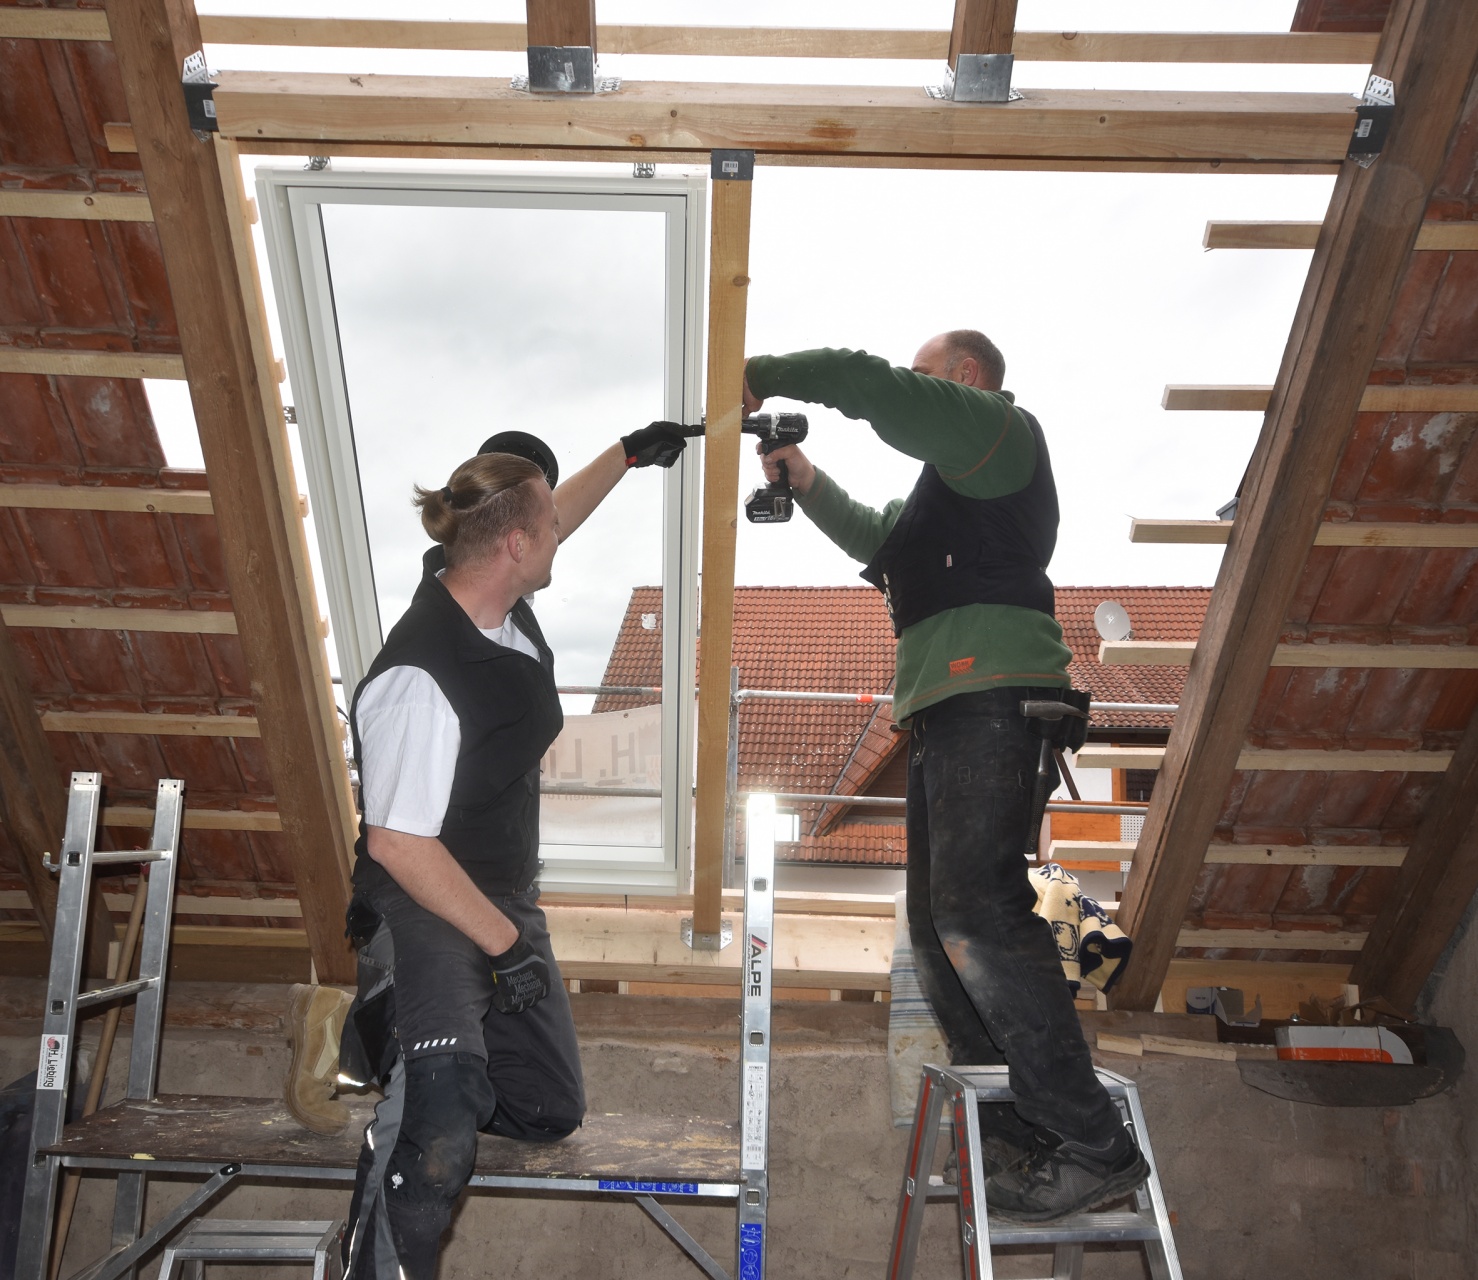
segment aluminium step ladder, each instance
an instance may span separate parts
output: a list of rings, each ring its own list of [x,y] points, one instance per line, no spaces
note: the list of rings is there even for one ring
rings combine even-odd
[[[36,1153],[60,1141],[66,1117],[78,1011],[132,995],[135,1006],[126,1098],[151,1099],[155,1090],[168,953],[183,812],[183,783],[175,778],[159,780],[152,836],[148,850],[99,851],[94,848],[102,800],[102,775],[93,771],[71,774],[65,830],[59,857],[46,863],[59,877],[51,963],[44,1014],[30,1147],[15,1269],[16,1280],[46,1280],[60,1163]],[[95,868],[107,864],[141,864],[148,865],[148,885],[139,948],[139,978],[88,991],[81,991],[84,944]],[[143,1223],[145,1174],[126,1172],[118,1175],[112,1238],[115,1251],[136,1239]]]
[[[157,1280],[203,1280],[203,1262],[214,1261],[236,1264],[256,1262],[306,1262],[314,1264],[312,1280],[340,1280],[340,1248],[345,1221],[279,1221],[199,1219],[165,1248]]]
[[[887,1273],[888,1280],[911,1280],[928,1199],[957,1199],[965,1280],[993,1280],[992,1249],[998,1246],[1051,1246],[1053,1253],[1053,1280],[1080,1280],[1086,1243],[1140,1242],[1153,1280],[1181,1280],[1182,1275],[1136,1085],[1132,1080],[1099,1067],[1097,1073],[1150,1167],[1149,1179],[1132,1194],[1132,1207],[1075,1214],[1050,1223],[1032,1224],[989,1218],[982,1164],[978,1103],[1012,1101],[1007,1066],[950,1067],[927,1065],[923,1068]],[[930,1171],[941,1126],[941,1107],[945,1107],[958,1159],[958,1188],[949,1186]]]

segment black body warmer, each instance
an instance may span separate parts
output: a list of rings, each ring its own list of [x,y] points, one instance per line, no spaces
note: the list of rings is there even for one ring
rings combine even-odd
[[[1055,549],[1060,512],[1044,434],[1033,416],[1013,407],[1029,426],[1036,444],[1036,465],[1030,482],[1021,490],[996,498],[970,498],[950,488],[932,464],[926,464],[894,527],[860,576],[883,591],[896,636],[916,623],[947,610],[974,604],[1010,605],[1034,609],[1054,617],[1054,588],[1045,570]]]
[[[409,609],[394,626],[356,693],[350,717],[356,759],[362,758],[356,714],[360,693],[376,675],[396,666],[416,666],[431,675],[458,717],[461,739],[451,796],[438,837],[479,888],[490,897],[521,891],[533,883],[538,871],[540,761],[564,725],[553,673],[553,657],[528,604],[520,599],[510,615],[520,631],[534,642],[541,656],[538,661],[486,638],[435,576],[444,561],[440,546],[426,555],[426,572]],[[388,873],[368,855],[362,814],[353,881],[366,890],[389,879]]]

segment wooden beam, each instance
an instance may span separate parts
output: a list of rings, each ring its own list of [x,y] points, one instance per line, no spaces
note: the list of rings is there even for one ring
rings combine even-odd
[[[0,604],[0,616],[9,626],[48,629],[118,630],[141,632],[164,632],[186,634],[238,634],[236,615],[232,612],[193,609],[161,610],[120,607]]]
[[[719,931],[727,778],[727,750],[739,480],[752,180],[715,179],[712,183],[706,420],[704,451],[703,525],[694,872],[694,933],[715,934]]]
[[[1237,526],[1221,567],[1201,635],[1201,652],[1188,675],[1121,908],[1120,925],[1135,939],[1136,956],[1110,1000],[1118,1008],[1152,1008],[1159,994],[1200,868],[1230,786],[1278,638],[1325,511],[1334,474],[1350,433],[1394,298],[1478,66],[1478,26],[1453,7],[1424,0],[1394,0],[1372,71],[1395,82],[1401,103],[1378,161],[1368,168],[1346,163],[1334,187],[1323,237],[1311,263],[1271,402],[1243,486]],[[1401,767],[1438,763],[1439,753],[1413,753]]]
[[[14,217],[114,221],[152,222],[152,212],[147,195],[101,192],[61,192],[30,190],[0,190],[0,217]]]
[[[1323,223],[1316,221],[1280,222],[1275,221],[1208,221],[1202,242],[1205,248],[1314,249]],[[1415,247],[1417,251],[1478,251],[1478,222],[1428,221],[1420,228]]]
[[[1369,64],[1378,38],[1364,33],[1118,32],[1031,32],[1017,32],[1014,51],[1018,58],[1051,61]],[[947,55],[950,32],[912,29],[839,29],[780,27],[600,25],[601,46],[608,53],[937,60]],[[402,19],[303,18],[247,15],[201,15],[200,26],[206,43],[439,50],[523,51],[528,43],[525,23]],[[0,7],[0,37],[108,40],[105,14],[92,11]]]
[[[1367,996],[1382,996],[1400,1010],[1412,1011],[1432,971],[1464,919],[1478,885],[1478,718],[1471,718],[1451,765],[1429,801],[1394,888],[1386,898],[1351,977]]]
[[[1478,669],[1478,646],[1443,644],[1422,645],[1309,643],[1305,644],[1279,644],[1270,663],[1274,668],[1356,668],[1422,670]],[[1194,641],[1132,641],[1101,641],[1098,657],[1100,664],[1116,666],[1189,666],[1197,647]]]
[[[51,944],[57,899],[56,881],[41,863],[44,853],[59,853],[66,824],[67,794],[37,715],[33,693],[8,628],[0,620],[0,822],[14,854],[30,902],[36,913],[45,943]],[[100,894],[93,893],[90,900],[85,958],[88,972],[96,977],[107,974],[108,946],[117,936]]]
[[[48,711],[41,715],[41,727],[48,732],[83,733],[122,733],[127,734],[257,738],[261,735],[257,720],[249,716],[105,712]]]
[[[2,484],[0,488],[0,507],[35,509],[191,514],[208,516],[214,512],[209,492],[195,490],[169,490],[128,486]]]
[[[1299,846],[1220,844],[1212,844],[1207,849],[1204,861],[1208,864],[1233,865],[1344,866],[1393,867],[1402,865],[1407,850],[1399,846],[1373,846],[1303,845]]]
[[[1341,996],[1350,974],[1350,965],[1344,964],[1227,959],[1177,958],[1171,961],[1163,987],[1164,1008],[1172,1013],[1185,1009],[1186,987],[1225,986],[1243,990],[1249,998],[1262,999],[1264,1018],[1288,1018],[1298,1013],[1300,1005],[1315,996],[1331,999]]]
[[[222,72],[215,97],[221,134],[246,144],[289,139],[307,149],[322,141],[585,148],[625,157],[654,150],[686,153],[690,160],[716,147],[807,154],[1053,158],[1074,163],[1090,160],[1329,162],[1343,157],[1351,129],[1350,99],[1344,95],[1072,90],[1033,90],[1026,99],[991,110],[935,99],[906,87],[635,82],[610,95],[530,95],[492,78]]]
[[[1317,951],[1359,951],[1365,944],[1368,935],[1363,932],[1327,932],[1314,930],[1240,929],[1183,928],[1177,933],[1176,946],[1183,948],[1212,948]]]
[[[948,52],[948,65],[955,69],[960,54],[1006,54],[1012,52],[1017,6],[1016,0],[956,0]]]
[[[1320,526],[1314,542],[1315,546],[1478,549],[1478,520],[1459,523],[1398,523],[1325,520]],[[1131,522],[1130,541],[1137,543],[1170,544],[1225,544],[1229,539],[1234,522],[1217,520],[1170,520],[1133,518]]]
[[[283,822],[276,810],[215,810],[186,807],[182,825],[188,830],[221,830],[274,832],[283,830]],[[105,827],[132,828],[151,828],[153,823],[153,810],[129,806],[106,806],[102,811],[101,825]]]
[[[1243,748],[1234,758],[1233,770],[1372,772],[1445,772],[1454,753],[1438,751],[1411,751],[1288,749]],[[1088,743],[1075,754],[1074,762],[1077,768],[1147,769],[1163,770],[1172,747],[1148,746],[1112,746]],[[1184,699],[1175,725],[1180,724],[1186,709]],[[1138,847],[1145,847],[1142,836]],[[1152,799],[1150,813],[1155,812]]]
[[[1356,411],[1383,413],[1408,412],[1478,412],[1478,385],[1433,385],[1415,384],[1397,386],[1375,385],[1365,387]],[[1257,385],[1167,385],[1162,396],[1162,407],[1167,410],[1230,411],[1265,412],[1270,404],[1273,387]]]
[[[191,0],[109,0],[106,13],[131,120],[142,142],[139,155],[151,201],[190,377],[190,389],[245,660],[252,679],[262,741],[318,975],[323,982],[353,982],[354,957],[343,934],[355,818],[313,590],[302,521],[297,518],[293,471],[250,237],[238,155],[227,141],[201,142],[191,131],[179,85],[179,67],[203,42]]]
[[[594,0],[526,0],[527,32],[527,46],[587,46],[596,51],[596,17]]]
[[[8,347],[0,349],[0,374],[8,373],[59,376],[165,379],[181,380],[185,378],[183,359],[179,355],[134,352],[115,352]]]

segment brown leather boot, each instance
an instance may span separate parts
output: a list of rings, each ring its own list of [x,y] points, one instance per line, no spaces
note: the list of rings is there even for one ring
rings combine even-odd
[[[338,1065],[340,1032],[353,997],[335,988],[298,983],[291,988],[287,1025],[293,1053],[284,1093],[287,1109],[300,1123],[313,1132],[330,1136],[343,1132],[349,1121],[348,1106],[334,1098]]]

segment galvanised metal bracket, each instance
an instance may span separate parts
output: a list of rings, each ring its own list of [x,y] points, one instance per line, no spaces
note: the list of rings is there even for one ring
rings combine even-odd
[[[1356,121],[1347,152],[1347,158],[1355,160],[1361,167],[1369,168],[1381,151],[1395,113],[1394,85],[1391,80],[1372,74],[1369,78],[1360,103],[1356,108]]]
[[[593,46],[553,46],[531,45],[527,49],[528,77],[513,77],[511,88],[537,93],[592,94],[616,91],[620,86],[620,78],[600,76]]]
[[[926,92],[930,97],[961,102],[984,103],[1002,103],[1019,100],[1022,94],[1010,88],[1015,56],[1011,53],[959,54],[954,68],[946,67],[944,84],[937,86],[926,86]]]
[[[219,85],[210,78],[203,51],[195,51],[183,61],[182,84],[190,126],[200,141],[206,141],[209,133],[218,131],[216,108],[213,98],[213,91]]]
[[[755,154],[752,150],[717,149],[711,152],[711,178],[716,181],[753,181]]]

